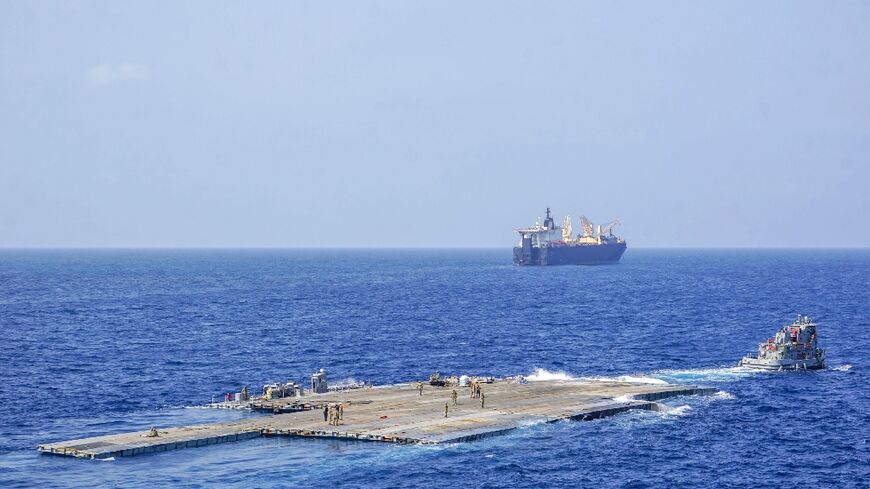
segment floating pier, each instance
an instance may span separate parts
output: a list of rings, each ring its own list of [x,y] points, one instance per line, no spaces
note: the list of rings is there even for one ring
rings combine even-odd
[[[128,456],[270,436],[320,437],[411,444],[432,444],[470,441],[506,432],[523,426],[569,419],[578,420],[596,419],[634,409],[657,410],[659,405],[654,402],[668,397],[714,393],[717,389],[683,385],[569,380],[517,383],[505,380],[481,385],[486,403],[481,408],[481,398],[471,398],[468,387],[440,387],[425,385],[421,395],[414,383],[310,395],[271,401],[264,407],[280,414],[268,414],[231,422],[158,429],[158,436],[150,436],[148,431],[108,435],[41,445],[37,449],[44,453],[94,459]],[[343,403],[343,418],[336,427],[325,422],[322,407],[332,403]],[[455,388],[458,394],[458,405],[454,405],[450,395]],[[445,418],[445,402],[449,410]]]

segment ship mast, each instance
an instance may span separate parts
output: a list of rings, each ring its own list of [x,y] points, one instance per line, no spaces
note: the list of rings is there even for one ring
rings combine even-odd
[[[555,229],[555,225],[553,220],[550,214],[551,212],[549,207],[547,207],[546,210],[546,218],[544,221],[543,227],[546,229],[551,230]]]

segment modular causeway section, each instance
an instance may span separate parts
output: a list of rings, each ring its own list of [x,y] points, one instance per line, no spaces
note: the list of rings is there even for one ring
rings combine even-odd
[[[280,414],[265,414],[231,422],[157,429],[157,436],[149,436],[149,431],[108,435],[40,445],[37,450],[44,453],[95,459],[126,456],[203,446],[264,436],[322,437],[413,444],[431,444],[470,441],[506,432],[522,426],[568,419],[579,420],[596,419],[633,409],[656,410],[660,406],[654,402],[668,397],[714,393],[717,389],[685,385],[628,383],[612,381],[560,380],[519,383],[502,380],[482,385],[484,399],[470,397],[468,388],[425,385],[421,394],[414,383],[311,395],[272,401],[270,407]],[[333,403],[342,403],[343,416],[338,425],[327,424],[321,407]],[[294,403],[304,406],[304,410],[293,412],[289,409]],[[455,388],[458,394],[458,404],[454,405],[451,394]]]

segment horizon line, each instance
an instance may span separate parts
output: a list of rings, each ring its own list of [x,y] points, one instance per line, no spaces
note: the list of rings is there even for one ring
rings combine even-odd
[[[12,246],[0,246],[0,251],[150,251],[170,251],[174,250],[207,251],[231,251],[236,250],[241,251],[250,250],[271,251],[292,250],[305,251],[332,250],[336,251],[345,250],[490,250],[504,250],[509,251],[513,247],[495,246],[26,246],[22,247]],[[870,246],[824,246],[816,247],[810,246],[804,247],[782,246],[639,246],[630,248],[637,250],[739,250],[784,250],[800,251],[827,250],[854,251],[870,250]]]

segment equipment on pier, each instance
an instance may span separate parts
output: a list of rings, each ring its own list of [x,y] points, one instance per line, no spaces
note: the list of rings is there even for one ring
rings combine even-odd
[[[322,367],[319,371],[312,374],[311,381],[311,391],[314,393],[324,393],[328,391],[327,380],[325,371]]]
[[[439,371],[437,371],[430,375],[429,380],[429,384],[435,386],[442,386],[447,385],[445,381],[441,379],[441,375]]]
[[[277,383],[265,384],[263,388],[263,397],[267,400],[278,399],[290,397],[301,397],[303,394],[303,390],[301,386],[293,382],[288,382],[283,384]],[[240,393],[236,395],[241,397]]]

